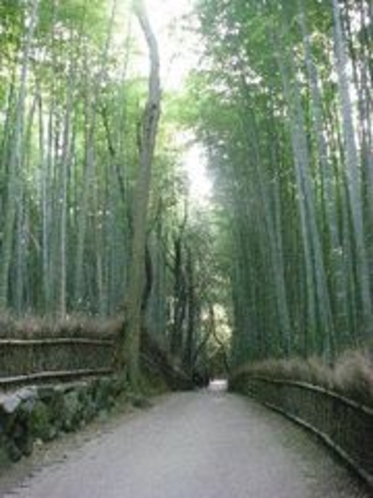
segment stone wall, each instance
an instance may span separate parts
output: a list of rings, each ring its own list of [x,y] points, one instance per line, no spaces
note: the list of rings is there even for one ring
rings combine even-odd
[[[92,379],[66,384],[25,387],[11,393],[0,394],[0,450],[5,457],[17,462],[23,455],[30,455],[33,449],[33,445],[36,440],[49,441],[57,437],[62,433],[74,431],[91,421],[102,411],[107,411],[113,408],[118,401],[130,396],[127,383],[120,378],[112,376]]]

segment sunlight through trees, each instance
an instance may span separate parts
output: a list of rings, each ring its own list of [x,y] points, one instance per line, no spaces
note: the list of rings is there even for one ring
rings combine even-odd
[[[67,319],[74,314],[123,318],[123,332],[133,347],[134,364],[138,365],[141,337],[149,333],[187,372],[204,375],[209,362],[216,369],[267,358],[317,355],[330,362],[345,348],[370,348],[372,343],[373,203],[373,137],[372,4],[367,0],[230,0],[197,0],[193,1],[147,0],[149,20],[135,12],[143,4],[113,0],[4,0],[0,4],[0,309],[3,316],[47,315]]]

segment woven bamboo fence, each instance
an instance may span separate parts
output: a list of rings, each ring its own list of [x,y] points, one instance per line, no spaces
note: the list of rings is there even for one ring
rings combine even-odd
[[[373,409],[322,387],[317,386],[303,382],[297,382],[286,380],[276,380],[258,376],[254,377],[243,375],[234,380],[232,389],[251,396],[267,406],[280,412],[313,432],[328,445],[363,478],[368,485],[373,489]]]
[[[63,338],[27,339],[0,339],[0,388],[3,388],[40,382],[66,380],[93,375],[100,375],[113,373],[113,363],[116,344],[114,340],[108,339],[89,338],[85,337]]]

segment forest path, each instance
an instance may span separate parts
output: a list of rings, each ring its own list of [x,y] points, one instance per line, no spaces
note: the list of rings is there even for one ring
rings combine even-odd
[[[122,419],[100,435],[96,433],[77,448],[69,451],[50,465],[45,465],[20,485],[2,496],[24,498],[236,498],[327,498],[368,497],[346,470],[333,460],[327,450],[314,441],[312,437],[282,417],[249,400],[233,394],[213,390],[174,394],[166,397],[150,409]]]

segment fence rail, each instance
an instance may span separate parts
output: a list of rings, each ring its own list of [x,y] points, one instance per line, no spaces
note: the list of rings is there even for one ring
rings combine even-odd
[[[108,374],[113,372],[116,342],[112,339],[77,337],[50,337],[37,339],[0,339],[0,388],[16,386],[38,382],[57,380],[65,380],[87,376]]]
[[[16,346],[25,347],[37,346],[68,345],[80,344],[114,347],[114,341],[106,339],[75,338],[65,338],[61,337],[61,338],[30,339],[0,339],[0,347],[18,347]]]
[[[251,396],[267,406],[280,412],[313,432],[319,437],[344,459],[365,481],[373,489],[373,409],[325,388],[302,382],[278,379],[271,379],[264,377],[243,375],[233,381],[232,389]]]
[[[85,369],[66,371],[47,371],[26,375],[22,375],[11,377],[6,377],[0,378],[0,387],[10,387],[34,383],[58,380],[69,380],[84,377],[107,375],[114,373],[114,369],[110,368],[101,368],[99,369]]]

